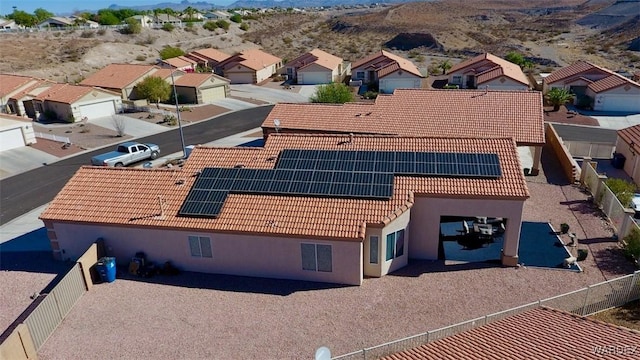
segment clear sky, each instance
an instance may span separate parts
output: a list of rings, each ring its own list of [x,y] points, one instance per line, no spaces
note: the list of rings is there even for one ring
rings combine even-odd
[[[0,0],[0,15],[5,15],[13,12],[13,5],[18,9],[31,13],[38,8],[42,8],[56,14],[70,14],[77,10],[89,10],[94,11],[99,9],[106,8],[113,4],[121,6],[131,7],[143,5],[152,5],[164,3],[174,3],[179,4],[182,0]],[[228,5],[234,0],[205,0],[206,2],[220,6]],[[199,2],[194,0],[192,3]]]

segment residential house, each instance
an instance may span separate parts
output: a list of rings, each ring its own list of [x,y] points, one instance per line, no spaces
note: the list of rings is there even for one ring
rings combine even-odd
[[[4,113],[15,114],[18,112],[17,106],[8,104],[11,97],[22,92],[39,83],[41,80],[28,76],[0,73],[0,112]]]
[[[622,155],[625,158],[623,167],[624,171],[633,179],[636,184],[640,185],[640,125],[633,125],[617,131],[617,139],[615,145],[615,152]]]
[[[213,48],[202,48],[204,49],[193,50],[184,56],[197,62],[198,65],[202,67],[207,67],[211,69],[218,74],[222,74],[222,70],[219,68],[219,64],[231,56],[223,52]]]
[[[164,66],[168,66],[175,69],[186,72],[195,72],[196,68],[198,64],[197,61],[185,56],[179,56],[171,58],[165,59],[160,61],[159,66],[163,67]]]
[[[612,71],[583,60],[580,60],[568,66],[555,71],[543,79],[543,92],[546,93],[553,88],[565,89],[574,94],[574,104],[589,107],[596,111],[619,112],[640,113],[640,83],[627,78]]]
[[[220,20],[227,19],[231,17],[231,14],[228,12],[220,10],[218,10],[214,11],[208,12],[204,14],[205,18],[209,20]]]
[[[122,111],[122,101],[118,93],[99,88],[88,86],[65,84],[54,84],[33,98],[33,104],[37,119],[44,117],[71,122],[79,121],[83,119],[90,120],[96,118],[111,116]]]
[[[2,18],[0,18],[0,31],[12,30],[16,30],[20,28],[20,26],[16,24],[14,20]]]
[[[81,81],[79,85],[94,86],[106,89],[112,91],[118,92],[123,100],[136,100],[140,99],[135,90],[136,85],[145,78],[152,75],[160,68],[154,65],[136,64],[110,64]]]
[[[211,103],[217,100],[226,98],[230,93],[229,80],[217,75],[209,73],[185,73],[178,76],[174,75],[176,90],[180,103],[202,104]]]
[[[126,19],[127,22],[131,19],[135,20],[138,24],[139,23],[142,28],[149,28],[153,27],[154,19],[153,17],[146,15],[135,15]]]
[[[163,13],[159,13],[153,16],[153,27],[159,28],[165,25],[166,24],[170,24],[176,27],[182,27],[182,21],[180,18],[167,14]]]
[[[471,89],[480,88],[494,90],[529,90],[531,87],[529,80],[522,70],[519,65],[510,62],[489,53],[484,53],[475,57],[459,63],[451,67],[447,73],[449,84],[457,85],[461,88],[466,88]]]
[[[640,332],[634,330],[566,312],[545,307],[538,307],[477,327],[449,336],[429,342],[409,350],[403,351],[380,358],[382,360],[449,359],[494,359],[513,360],[527,358],[536,358],[559,359],[568,357],[574,359],[600,359],[604,358],[619,359],[637,358],[638,344],[640,340]]]
[[[71,27],[75,25],[74,21],[72,19],[65,17],[51,17],[41,22],[36,26],[39,28],[62,28]]]
[[[187,13],[185,12],[180,15],[180,18],[184,21],[189,21],[187,22],[196,21],[201,21],[206,19],[206,17],[201,13],[197,11],[192,12],[194,13]]]
[[[19,116],[3,114],[0,114],[0,154],[4,151],[22,147],[24,146],[33,144],[37,142],[34,130],[31,121]]]
[[[168,260],[181,269],[189,271],[360,285],[365,276],[380,277],[408,265],[408,259],[439,259],[440,225],[443,216],[489,216],[507,219],[502,254],[496,254],[505,266],[516,266],[523,206],[529,195],[513,138],[433,138],[425,137],[273,134],[262,148],[220,148],[196,147],[181,169],[158,169],[81,167],[40,216],[45,225],[55,257],[62,260],[76,259],[98,238],[103,239],[109,256],[124,265],[136,252],[143,251],[149,259],[161,263]],[[471,172],[428,172],[429,158],[439,165],[447,161],[468,165]],[[480,175],[480,167],[489,170]]]
[[[308,85],[323,84],[334,82],[342,82],[345,76],[350,73],[350,63],[346,62],[341,58],[330,54],[319,49],[314,49],[300,56],[284,65],[282,72],[287,75],[287,79],[295,83]]]
[[[539,171],[542,151],[545,139],[542,93],[531,91],[437,90],[415,89],[398,89],[391,95],[379,95],[374,104],[347,103],[342,105],[326,104],[292,104],[282,103],[276,104],[262,125],[265,137],[277,131],[283,133],[307,133],[378,134],[404,136],[464,137],[512,137],[523,154],[530,154],[522,164],[534,174]]]
[[[267,53],[257,48],[253,48],[241,52],[230,57],[218,64],[218,66],[223,72],[224,77],[229,79],[232,84],[237,84],[246,83],[244,84],[260,83],[274,75],[282,65],[282,59]]]
[[[56,83],[46,80],[33,78],[37,81],[26,88],[18,92],[12,94],[7,101],[8,113],[24,117],[28,117],[33,119],[37,119],[37,115],[33,103],[33,99],[39,95],[39,94],[48,89]]]
[[[387,51],[382,50],[355,62],[352,65],[352,80],[360,81],[364,84],[373,84],[377,85],[380,93],[385,94],[393,93],[394,90],[400,88],[421,88],[423,77],[421,73],[415,65],[410,61]]]

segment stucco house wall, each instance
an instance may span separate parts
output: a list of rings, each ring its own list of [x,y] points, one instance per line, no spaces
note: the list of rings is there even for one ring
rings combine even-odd
[[[487,86],[491,90],[522,90],[524,91],[529,90],[529,86],[513,80],[507,77],[503,76],[496,79],[478,84],[478,88],[483,89]]]
[[[627,109],[623,109],[623,111],[638,111],[640,114],[640,88],[629,85],[627,86],[622,86],[597,93],[593,92],[591,89],[587,88],[586,95],[593,99],[593,110],[598,111],[617,111],[619,109],[616,103],[621,101],[625,102]],[[615,102],[611,103],[613,99]]]
[[[298,70],[297,75],[299,85],[300,84],[312,84],[329,83],[337,80],[339,76],[338,66],[332,70],[326,68],[316,64],[312,64],[302,69]],[[317,82],[312,80],[322,78],[321,82]]]
[[[379,90],[381,93],[388,94],[393,93],[394,90],[398,88],[421,88],[422,80],[421,78],[413,74],[409,73],[405,71],[399,70],[385,76],[379,80]]]
[[[362,243],[358,241],[338,241],[253,235],[243,235],[228,233],[211,233],[195,231],[75,224],[57,222],[47,224],[49,237],[52,242],[52,248],[58,251],[61,258],[75,260],[98,238],[103,238],[108,256],[114,256],[118,265],[127,265],[136,252],[143,251],[149,260],[161,264],[169,260],[177,267],[186,271],[301,280],[360,285],[363,277],[362,266]],[[303,270],[302,265],[301,244],[322,244],[331,246],[332,262],[332,272]],[[189,236],[208,237],[211,242],[212,258],[191,256],[189,241]]]

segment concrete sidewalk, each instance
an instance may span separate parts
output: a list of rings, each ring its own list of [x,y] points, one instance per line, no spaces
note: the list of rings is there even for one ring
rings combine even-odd
[[[43,166],[43,164],[58,161],[59,158],[43,151],[27,146],[14,149],[6,150],[0,153],[0,179],[2,179]]]

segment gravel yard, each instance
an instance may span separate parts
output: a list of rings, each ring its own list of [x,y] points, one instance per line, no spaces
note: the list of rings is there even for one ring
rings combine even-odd
[[[186,358],[233,359],[241,358],[284,359],[312,358],[317,346],[328,346],[334,356],[373,346],[567,292],[632,272],[633,268],[615,249],[618,244],[611,239],[612,232],[608,224],[587,200],[588,195],[573,185],[548,184],[544,176],[528,178],[531,198],[526,204],[523,221],[550,221],[555,228],[566,221],[581,241],[579,248],[589,248],[589,257],[581,265],[585,271],[581,273],[553,269],[505,268],[487,264],[444,265],[441,261],[417,261],[389,276],[365,280],[361,287],[347,287],[303,282],[189,273],[175,277],[133,278],[123,272],[114,283],[99,285],[83,296],[62,324],[42,348],[40,356],[44,360],[59,359],[124,358],[131,359],[153,358],[160,359]]]

